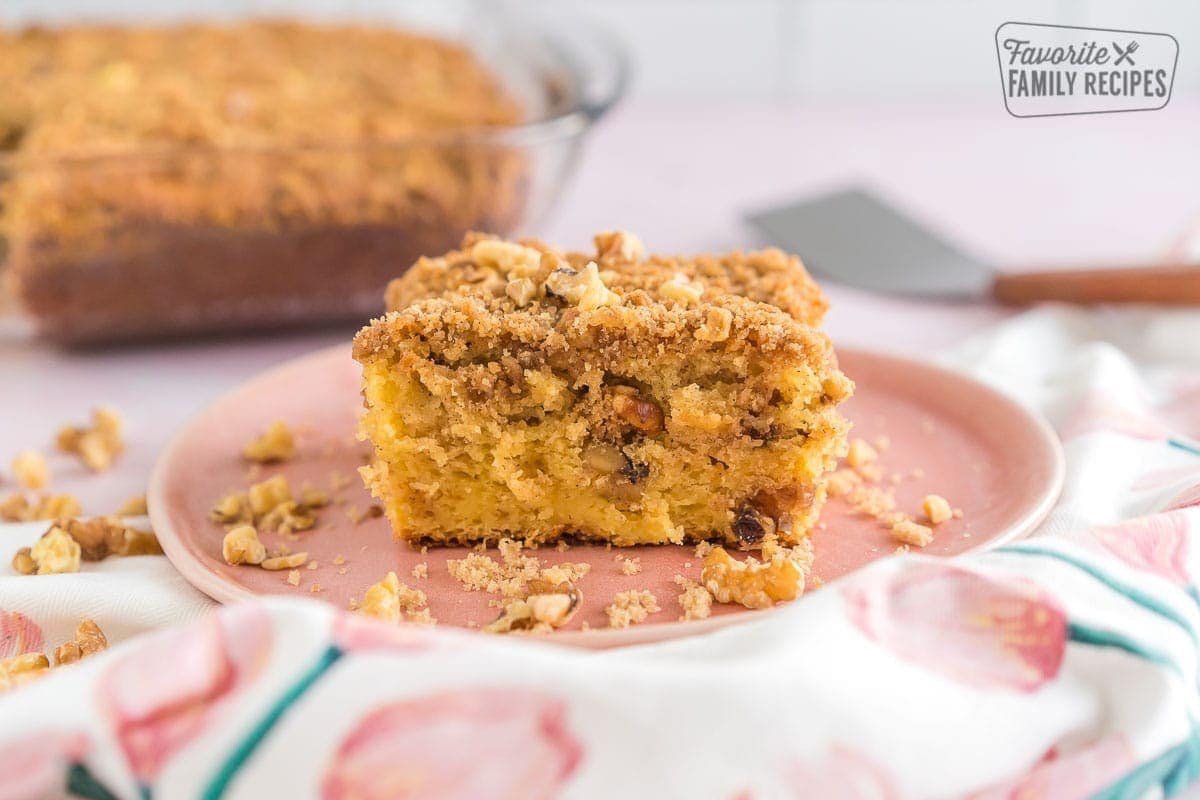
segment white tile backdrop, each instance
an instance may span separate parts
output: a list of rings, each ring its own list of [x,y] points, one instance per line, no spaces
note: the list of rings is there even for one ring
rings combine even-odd
[[[839,101],[974,98],[999,89],[993,32],[1000,23],[1010,20],[1146,30],[1174,34],[1181,46],[1175,92],[1200,92],[1200,2],[1194,0],[851,0],[479,0],[483,2],[569,7],[614,29],[626,42],[639,68],[634,92],[653,99],[741,98],[798,101]],[[399,5],[436,16],[447,11],[437,0],[85,0],[0,0],[0,21],[59,20],[102,14],[148,18],[169,17],[199,9],[208,14],[248,8],[283,11],[301,8],[318,15],[379,14]]]
[[[624,36],[639,66],[637,93],[657,97],[742,96],[805,100],[938,98],[999,90],[998,70],[993,35],[998,24],[1009,20],[1145,30],[1174,34],[1181,48],[1175,91],[1200,91],[1200,3],[1193,0],[984,0],[598,0],[560,0],[603,22]]]

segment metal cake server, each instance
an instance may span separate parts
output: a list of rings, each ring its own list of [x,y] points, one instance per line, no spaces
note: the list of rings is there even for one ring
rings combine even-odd
[[[981,299],[989,296],[1008,304],[1024,304],[1050,300],[1081,304],[1131,302],[1170,305],[1200,305],[1200,266],[1189,264],[1158,264],[1120,268],[1063,270],[1044,272],[1001,273],[865,190],[853,188],[750,214],[748,218],[773,244],[798,255],[813,272],[856,287],[884,293],[952,299]]]

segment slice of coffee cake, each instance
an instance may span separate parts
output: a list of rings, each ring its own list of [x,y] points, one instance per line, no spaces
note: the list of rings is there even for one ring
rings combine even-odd
[[[629,233],[597,235],[595,254],[563,253],[537,242],[513,243],[476,235],[467,237],[461,249],[436,259],[423,259],[388,288],[388,314],[365,327],[355,339],[355,356],[363,365],[366,409],[361,432],[374,443],[375,459],[363,472],[401,539],[461,543],[510,536],[538,543],[569,536],[624,545],[709,540],[752,546],[771,536],[795,544],[809,532],[825,496],[823,477],[843,452],[848,425],[836,407],[852,391],[819,324],[826,302],[798,260],[776,250],[686,259],[643,255],[641,243]]]

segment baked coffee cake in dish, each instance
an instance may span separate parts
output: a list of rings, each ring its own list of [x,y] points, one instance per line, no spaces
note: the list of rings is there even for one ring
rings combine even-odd
[[[565,253],[535,241],[512,242],[470,234],[457,252],[421,260],[387,288],[388,314],[365,327],[355,339],[355,357],[363,364],[365,405],[362,432],[374,445],[374,461],[362,471],[401,540],[462,544],[511,536],[532,543],[571,538],[627,545],[709,540],[749,547],[769,540],[796,545],[807,535],[825,498],[824,476],[844,451],[848,424],[837,410],[853,386],[839,370],[830,342],[818,328],[827,304],[798,259],[776,250],[689,258],[644,255],[641,243],[630,233],[598,234],[595,253]]]
[[[17,296],[42,335],[62,341],[80,342],[364,318],[381,310],[380,294],[398,264],[452,247],[470,229],[511,230],[524,212],[528,185],[528,154],[483,136],[525,121],[527,109],[494,72],[464,45],[385,26],[250,20],[228,23],[0,28],[0,243]]]

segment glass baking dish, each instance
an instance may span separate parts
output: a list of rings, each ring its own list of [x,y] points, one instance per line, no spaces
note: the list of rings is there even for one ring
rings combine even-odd
[[[328,140],[276,147],[168,146],[113,152],[38,156],[21,152],[19,126],[4,135],[4,101],[0,97],[0,226],[7,284],[39,335],[63,343],[76,344],[302,326],[366,318],[381,311],[383,286],[421,256],[451,250],[469,230],[507,235],[526,233],[553,203],[573,168],[588,130],[623,93],[629,69],[621,47],[604,32],[559,9],[482,2],[372,4],[370,16],[337,13],[316,19],[316,23],[391,26],[463,44],[522,108],[518,124],[418,132],[369,141]],[[59,21],[0,17],[11,28],[35,22],[53,27]],[[276,3],[270,6],[271,19],[304,17]],[[178,16],[137,23],[178,25]]]

